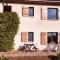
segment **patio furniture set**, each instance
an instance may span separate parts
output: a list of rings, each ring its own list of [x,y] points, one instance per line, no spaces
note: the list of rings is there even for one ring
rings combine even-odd
[[[40,50],[33,44],[27,44],[29,43],[25,44],[24,45],[19,47],[18,50],[19,51],[25,52],[23,51],[28,52],[36,52]],[[53,42],[50,43],[49,42],[44,50],[41,50],[46,52],[50,51],[55,52],[57,51],[60,51],[60,44],[57,44]]]
[[[60,51],[60,43],[56,44],[56,43],[52,41],[51,43],[48,43],[46,47],[43,51],[47,51],[45,52],[52,51],[53,52]]]
[[[27,52],[33,52],[33,51],[37,52],[38,51],[38,47],[37,49],[36,46],[33,44],[24,44],[24,45],[19,47],[18,50],[18,51]]]

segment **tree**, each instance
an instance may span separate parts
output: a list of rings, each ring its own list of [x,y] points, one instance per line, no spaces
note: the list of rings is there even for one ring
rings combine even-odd
[[[14,41],[15,34],[16,34],[18,30],[19,20],[18,15],[16,13],[12,12],[6,12],[4,13],[0,13],[0,51],[9,51],[13,49]]]

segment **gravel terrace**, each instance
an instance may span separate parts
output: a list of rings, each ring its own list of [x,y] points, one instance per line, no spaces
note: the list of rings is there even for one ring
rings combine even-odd
[[[0,52],[0,56],[4,56],[2,55],[10,57],[8,56],[11,56],[15,57],[16,56],[44,56],[55,55],[56,56],[58,52],[59,54],[58,50],[57,52],[51,52],[53,51],[47,52],[38,51],[36,52],[25,52],[17,51],[14,51],[10,52]]]
[[[9,60],[59,60],[55,58],[57,54],[58,53],[60,52],[56,51],[58,52],[44,52],[40,51],[34,52],[25,52],[17,51],[14,51],[10,52],[0,52],[0,56],[3,56],[4,54],[4,56],[9,58]],[[51,56],[55,56],[55,57],[51,57]]]

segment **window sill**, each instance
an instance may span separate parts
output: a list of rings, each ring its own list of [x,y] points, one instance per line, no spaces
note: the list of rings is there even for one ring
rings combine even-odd
[[[24,17],[35,17],[33,16],[21,16]]]

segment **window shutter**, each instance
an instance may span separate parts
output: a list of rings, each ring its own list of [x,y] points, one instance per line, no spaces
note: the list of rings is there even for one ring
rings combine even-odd
[[[29,12],[28,14],[28,7],[23,7],[22,10],[22,16],[28,16]]]
[[[21,32],[21,41],[23,42],[27,42],[27,32]]]
[[[41,19],[43,20],[47,20],[47,9],[41,8]]]
[[[47,37],[46,32],[41,32],[41,43],[42,45],[46,45],[46,35]]]
[[[34,16],[34,7],[29,7],[29,16]]]

